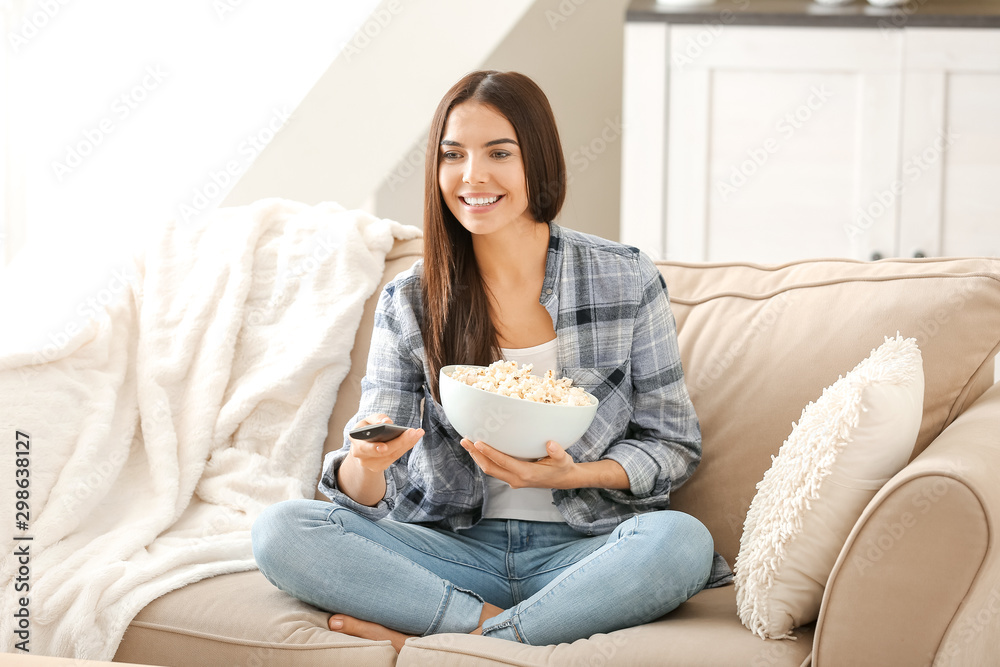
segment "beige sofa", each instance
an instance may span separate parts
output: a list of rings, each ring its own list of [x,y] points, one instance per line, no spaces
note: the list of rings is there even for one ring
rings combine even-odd
[[[1000,259],[921,259],[867,263],[844,260],[806,261],[780,266],[659,263],[673,300],[687,382],[703,427],[704,458],[692,480],[673,494],[674,507],[698,516],[712,530],[718,551],[734,564],[746,513],[759,481],[805,405],[897,331],[918,341],[923,357],[926,386],[923,420],[912,462],[876,494],[845,543],[827,587],[819,619],[794,631],[798,641],[758,639],[737,618],[734,586],[703,591],[669,615],[647,625],[562,645],[537,647],[466,635],[441,635],[410,640],[398,656],[387,643],[363,641],[327,630],[327,614],[277,591],[257,571],[221,576],[183,587],[152,602],[132,622],[117,653],[116,661],[162,665],[715,665],[869,665],[994,665],[1000,650],[1000,387],[994,384],[993,358],[1000,348]],[[331,418],[327,449],[340,447],[343,426],[356,409],[372,325],[373,296],[352,352],[352,371],[343,384]],[[386,280],[410,265],[421,253],[420,240],[397,243],[386,263]],[[908,511],[919,519],[902,525],[900,515]]]

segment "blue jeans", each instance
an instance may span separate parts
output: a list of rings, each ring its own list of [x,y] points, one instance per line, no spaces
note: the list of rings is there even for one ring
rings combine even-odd
[[[459,533],[388,520],[372,521],[338,505],[316,500],[291,500],[269,506],[252,527],[253,552],[261,572],[274,586],[318,608],[367,620],[412,635],[473,631],[478,625],[484,601],[506,610],[483,623],[483,635],[539,645],[567,642],[652,621],[678,606],[706,586],[715,551],[711,534],[696,518],[673,510],[645,513],[624,521],[609,535],[587,537],[564,524],[513,520],[486,520]]]

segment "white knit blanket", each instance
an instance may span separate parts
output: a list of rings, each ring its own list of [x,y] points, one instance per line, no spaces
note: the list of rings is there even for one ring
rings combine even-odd
[[[329,419],[366,300],[378,286],[394,238],[416,238],[421,230],[328,203],[315,206],[271,198],[249,206],[220,209],[195,225],[171,224],[135,260],[136,281],[56,354],[49,346],[40,365],[38,350],[0,355],[1,494],[0,555],[0,650],[110,661],[134,615],[156,597],[202,578],[255,568],[248,531],[261,509],[279,500],[313,496]],[[27,479],[26,517],[15,517],[18,480]],[[30,451],[16,462],[16,432],[29,435]],[[30,289],[30,281],[21,281],[17,289]]]

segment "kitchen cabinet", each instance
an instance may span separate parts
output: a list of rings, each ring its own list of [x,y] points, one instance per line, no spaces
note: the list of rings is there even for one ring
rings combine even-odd
[[[673,9],[638,0],[630,8],[626,24],[623,111],[621,241],[639,246],[654,256],[678,260],[779,262],[811,257],[873,259],[885,256],[1000,255],[1000,8],[958,18],[929,3],[910,15],[863,6],[832,8],[792,0],[720,3]]]

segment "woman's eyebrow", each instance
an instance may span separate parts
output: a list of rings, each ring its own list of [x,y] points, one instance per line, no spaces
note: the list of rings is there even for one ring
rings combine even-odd
[[[496,145],[508,143],[516,146],[520,145],[512,139],[506,138],[492,140],[484,144],[483,147],[488,147]],[[449,146],[464,147],[461,143],[453,140],[446,139],[442,139],[440,143],[441,146]]]

